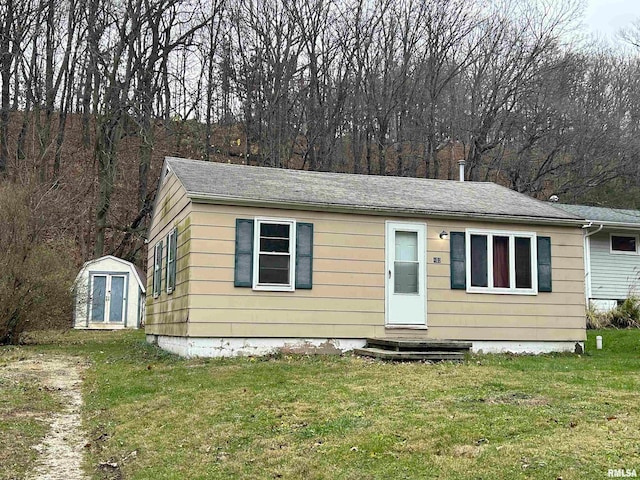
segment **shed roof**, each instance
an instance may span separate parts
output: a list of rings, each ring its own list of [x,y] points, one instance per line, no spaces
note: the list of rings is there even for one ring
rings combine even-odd
[[[588,221],[601,222],[620,225],[637,225],[640,227],[640,210],[619,209],[582,205],[560,204],[556,204],[556,206],[572,214],[579,216]]]
[[[105,256],[90,260],[84,263],[78,274],[76,278],[76,282],[80,279],[83,272],[88,268],[92,266],[97,265],[107,260],[111,260],[119,263],[133,273],[133,275],[143,293],[146,293],[145,283],[141,280],[145,277],[142,270],[132,263],[128,261],[121,258],[110,255]]]
[[[362,211],[406,215],[423,215],[446,217],[478,217],[496,220],[538,223],[577,223],[581,218],[545,202],[539,201],[496,184],[488,182],[465,182],[406,177],[360,175],[271,168],[210,162],[169,157],[165,161],[169,171],[173,171],[193,201],[246,205],[279,206],[287,208],[356,211]]]

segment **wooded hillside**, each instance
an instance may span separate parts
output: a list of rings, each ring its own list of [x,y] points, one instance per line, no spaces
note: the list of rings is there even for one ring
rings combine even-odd
[[[635,208],[640,207],[640,24],[624,33],[613,48],[584,39],[579,25],[582,5],[578,0],[492,0],[296,0],[4,0],[0,5],[0,170],[5,184],[32,188],[43,202],[54,202],[45,217],[53,225],[37,241],[60,237],[69,238],[75,263],[110,252],[143,265],[146,232],[162,160],[165,155],[266,166],[370,174],[456,178],[458,159],[466,159],[468,180],[495,181],[542,200],[555,193],[562,201]]]

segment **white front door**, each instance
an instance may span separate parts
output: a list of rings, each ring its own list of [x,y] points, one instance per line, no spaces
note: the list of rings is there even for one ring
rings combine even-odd
[[[426,248],[426,223],[412,223],[386,222],[386,325],[426,326],[426,270],[425,266]]]

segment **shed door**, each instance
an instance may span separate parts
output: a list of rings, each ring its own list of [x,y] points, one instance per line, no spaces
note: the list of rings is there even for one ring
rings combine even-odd
[[[109,322],[121,323],[124,319],[124,311],[126,299],[125,290],[125,286],[126,284],[124,276],[116,275],[110,275],[110,287],[108,299],[109,317]]]
[[[91,311],[90,320],[93,322],[104,322],[105,318],[107,283],[107,275],[93,275],[91,278]]]
[[[426,225],[418,223],[409,223],[387,222],[386,243],[386,324],[393,325],[426,326],[426,270],[425,266],[426,248]]]
[[[126,276],[118,274],[91,274],[90,321],[94,323],[98,322],[121,323],[124,321],[126,308]]]

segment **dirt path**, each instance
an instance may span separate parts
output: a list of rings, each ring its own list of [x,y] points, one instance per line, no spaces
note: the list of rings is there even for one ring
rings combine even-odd
[[[82,470],[82,465],[84,446],[86,442],[84,434],[81,428],[81,417],[80,412],[82,404],[81,387],[82,381],[80,373],[82,366],[77,359],[58,356],[47,356],[44,355],[11,363],[6,369],[20,373],[32,375],[38,378],[43,388],[60,397],[64,406],[63,410],[52,415],[50,430],[41,443],[34,447],[39,453],[37,463],[33,472],[26,477],[30,480],[83,480],[87,479]]]

